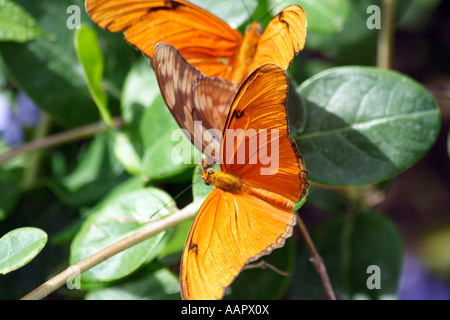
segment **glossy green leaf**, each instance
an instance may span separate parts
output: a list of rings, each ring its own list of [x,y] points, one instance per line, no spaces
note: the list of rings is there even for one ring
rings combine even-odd
[[[94,122],[99,119],[99,112],[89,92],[74,46],[74,35],[78,24],[94,25],[84,10],[85,0],[39,0],[38,2],[26,0],[15,0],[20,5],[33,16],[46,35],[26,43],[20,43],[4,42],[0,43],[0,54],[4,63],[5,71],[9,78],[33,100],[38,106],[44,110],[57,122],[66,127],[73,127]],[[104,82],[108,87],[110,91],[118,92],[124,77],[136,55],[136,51],[126,44],[121,36],[104,31],[96,27],[101,35],[100,44],[103,52],[108,52],[105,61]],[[110,99],[110,110],[116,110],[118,105],[118,99]],[[74,11],[68,11],[69,7],[78,8]],[[110,97],[115,97],[108,93]]]
[[[271,0],[270,2],[272,6],[276,5],[276,8],[283,8],[291,4],[296,4],[301,6],[306,13],[307,21],[307,31],[325,34],[331,34],[339,32],[345,24],[349,16],[350,10],[350,5],[348,0],[324,0],[320,1],[312,0],[285,0],[281,1],[275,0]]]
[[[43,35],[43,33],[39,26],[31,15],[30,15],[15,2],[8,0],[0,0],[0,41],[9,41],[24,42],[32,40]]]
[[[96,290],[89,291],[84,298],[87,300],[171,300],[180,298],[178,277],[169,270],[157,264],[153,263],[144,268],[135,275],[118,284]]]
[[[176,175],[184,170],[193,163],[194,159],[199,159],[200,153],[181,130],[166,106],[161,96],[158,96],[154,103],[144,111],[140,125],[140,131],[143,143],[144,153],[142,161],[143,171],[146,176],[153,180],[158,180]]]
[[[165,264],[170,265],[175,265],[180,263],[182,252],[186,244],[187,237],[192,224],[192,219],[180,224],[176,226],[174,231],[171,236],[164,248],[161,251],[158,256],[159,261]]]
[[[127,175],[122,166],[115,157],[113,139],[108,135],[97,135],[94,139],[85,149],[80,152],[77,164],[73,171],[57,179],[52,180],[48,180],[48,184],[58,197],[71,206],[78,207],[84,205],[91,205],[100,199],[111,190],[119,183],[126,179]]]
[[[12,43],[0,43],[0,51],[5,63],[7,73],[37,104],[51,115],[57,121],[67,126],[73,126],[93,122],[98,118],[98,113],[94,104],[91,99],[78,63],[73,44],[73,38],[74,30],[67,29],[66,22],[66,8],[74,1],[62,0],[57,2],[51,1],[42,1],[37,5],[29,1],[18,0],[17,2],[37,18],[38,23],[48,35],[24,44]],[[82,1],[77,0],[78,4],[82,6]]]
[[[397,290],[401,272],[403,248],[402,241],[393,223],[382,214],[369,212],[371,213],[359,213],[355,217],[343,216],[329,220],[315,227],[311,232],[312,239],[319,253],[323,259],[334,291],[338,298],[345,299],[391,299],[396,298]],[[324,290],[317,272],[309,261],[310,253],[303,244],[299,249],[295,273],[288,294],[288,299],[319,299],[324,297]]]
[[[44,247],[47,241],[47,234],[41,229],[29,227],[24,227],[22,228],[14,229],[3,236],[0,240],[0,274],[6,274],[19,268],[25,265],[33,259]]]
[[[168,194],[159,189],[152,187],[123,194],[99,207],[89,216],[72,242],[70,254],[70,263],[74,264],[119,240],[139,230],[146,225],[151,222],[150,217],[157,212],[151,219],[155,221],[170,214],[171,198]],[[164,231],[114,256],[82,274],[82,282],[104,282],[122,278],[133,272],[142,265],[155,257],[162,248],[167,238]]]
[[[112,118],[108,108],[108,101],[107,96],[103,89],[101,84],[104,68],[104,62],[102,53],[98,43],[98,38],[96,33],[90,27],[83,26],[75,32],[74,39],[75,47],[77,55],[83,69],[87,84],[90,92],[101,114],[103,119],[108,125],[112,125]]]
[[[440,130],[440,114],[433,96],[424,87],[408,77],[396,72],[367,67],[341,67],[328,70],[304,82],[298,89],[303,101],[303,106],[308,109],[308,121],[303,133],[294,137],[303,156],[309,173],[308,179],[330,185],[355,185],[372,183],[390,178],[410,167],[422,157],[434,143]]]
[[[327,54],[335,54],[344,46],[356,46],[360,49],[359,44],[361,40],[370,37],[376,37],[378,30],[376,29],[371,29],[367,28],[366,23],[369,16],[367,13],[367,8],[371,5],[380,5],[382,1],[376,0],[349,0],[349,7],[348,18],[342,29],[336,34],[330,34],[315,32],[309,32],[307,36],[306,47],[312,49],[320,49],[327,48]],[[362,53],[358,51],[350,55],[354,57]],[[308,27],[308,31],[311,31]]]
[[[127,172],[133,175],[138,175],[142,173],[142,165],[140,156],[132,142],[126,133],[121,132],[117,132],[115,135],[114,151],[117,158],[119,162],[123,165]]]

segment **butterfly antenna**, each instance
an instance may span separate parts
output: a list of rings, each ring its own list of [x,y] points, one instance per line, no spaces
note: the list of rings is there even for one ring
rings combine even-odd
[[[150,216],[149,220],[151,219],[164,208],[172,202],[176,200],[178,198],[188,190],[194,185],[199,182],[203,180],[202,179],[198,179],[200,180],[195,181],[191,184],[188,186],[178,194],[171,200],[166,203],[160,208]]]

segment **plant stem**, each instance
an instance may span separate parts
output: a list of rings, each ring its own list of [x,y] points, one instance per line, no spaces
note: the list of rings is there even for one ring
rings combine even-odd
[[[329,279],[323,260],[316,249],[314,244],[302,220],[298,214],[296,214],[297,218],[297,224],[299,229],[302,234],[305,241],[308,249],[311,255],[310,260],[320,277],[325,291],[326,296],[328,300],[336,300],[336,298]]]
[[[392,65],[393,46],[394,30],[394,24],[395,0],[383,0],[382,12],[381,23],[382,21],[382,26],[379,32],[378,38],[377,61],[377,67],[385,69],[391,69]]]
[[[22,185],[26,189],[33,185],[35,180],[38,175],[39,170],[42,157],[42,153],[37,151],[32,154],[28,160],[28,164],[25,170]],[[44,139],[48,133],[50,129],[51,125],[51,118],[44,112],[43,112],[40,120],[38,125],[35,130],[33,141],[38,141]]]
[[[71,130],[50,136],[24,144],[1,155],[0,156],[0,163],[4,162],[22,153],[45,149],[84,138],[92,136],[99,132],[109,129],[109,127],[102,122],[91,124]],[[119,127],[123,126],[123,120],[119,117],[113,119],[113,123],[112,127]]]
[[[66,269],[40,286],[21,298],[21,300],[39,300],[44,298],[49,294],[53,292],[77,276],[95,266],[117,254],[161,232],[177,225],[193,217],[197,213],[200,203],[194,202],[173,214],[163,219],[151,222],[140,230],[116,242]]]

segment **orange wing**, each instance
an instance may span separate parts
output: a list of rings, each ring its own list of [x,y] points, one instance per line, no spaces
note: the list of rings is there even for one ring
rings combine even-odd
[[[224,79],[211,78],[203,76],[201,72],[186,61],[176,48],[168,44],[161,43],[156,46],[151,64],[156,76],[161,93],[167,106],[180,127],[188,130],[187,135],[200,151],[204,151],[213,144],[218,153],[220,149],[221,137],[228,111],[237,89],[236,85]],[[217,134],[213,135],[214,131],[210,129],[217,129]],[[214,158],[216,154],[206,154]]]
[[[295,223],[295,216],[292,210],[280,208],[256,197],[245,194],[233,194],[216,188],[208,196],[199,211],[191,227],[183,253],[180,272],[181,295],[183,299],[221,299],[224,295],[227,288],[247,263],[257,260],[262,256],[269,254],[272,250],[283,246],[287,237],[291,236],[293,227]]]
[[[244,38],[237,30],[233,29],[225,22],[206,11],[194,5],[182,0],[86,0],[86,9],[92,20],[101,27],[113,32],[124,31],[125,40],[152,59],[155,46],[160,42],[169,43],[179,50],[189,63],[195,66],[206,76],[224,78],[237,83],[242,83],[247,75],[260,65],[266,62],[272,62],[277,64],[285,70],[298,52],[303,48],[306,34],[306,17],[301,7],[294,5],[287,7],[282,11],[270,22],[262,36],[258,23],[254,24],[246,34]]]
[[[287,118],[286,102],[288,85],[286,77],[282,69],[274,64],[264,64],[250,75],[239,89],[231,107],[225,127],[221,150],[221,170],[229,174],[239,177],[249,184],[275,193],[297,202],[305,195],[308,184],[306,179],[307,173],[295,142],[290,136]]]
[[[282,10],[278,15],[273,18],[267,26],[259,41],[256,53],[252,64],[249,71],[252,71],[264,63],[275,63],[284,70],[289,68],[291,61],[297,53],[303,49],[306,38],[306,30],[307,24],[306,15],[303,9],[297,5],[291,5]]]
[[[241,43],[243,37],[238,31],[233,29],[225,22],[206,11],[194,5],[182,0],[86,0],[86,9],[92,20],[101,27],[113,32],[124,31],[125,40],[152,59],[155,46],[160,42],[168,43],[176,47],[189,62],[200,69],[205,75],[210,76],[226,77],[230,73],[229,66]]]
[[[306,179],[307,173],[303,165],[303,161],[294,142],[289,136],[286,111],[287,81],[283,70],[275,64],[265,64],[253,72],[240,87],[231,107],[225,126],[221,148],[222,160],[221,166],[222,172],[209,172],[208,167],[204,167],[205,181],[216,186],[202,205],[192,225],[183,253],[180,269],[181,294],[183,299],[221,299],[227,288],[246,264],[284,245],[285,239],[291,235],[294,222],[293,201],[299,201],[305,194],[308,183]],[[272,153],[278,164],[276,169],[267,164],[260,151],[266,147],[270,149],[272,145],[280,146]],[[234,163],[242,151],[246,152],[242,164]],[[266,175],[261,175],[261,169],[266,169]],[[227,142],[231,145],[230,152],[226,148]],[[256,143],[256,148],[252,150],[251,143]],[[234,130],[241,130],[240,134],[235,134]]]

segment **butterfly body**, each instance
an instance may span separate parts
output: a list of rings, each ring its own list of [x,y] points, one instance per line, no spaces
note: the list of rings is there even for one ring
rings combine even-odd
[[[207,185],[212,185],[224,191],[236,194],[246,194],[258,197],[278,207],[290,209],[294,208],[294,203],[281,195],[258,187],[252,186],[241,179],[240,178],[222,171],[217,171],[204,165],[203,171],[201,177]]]
[[[231,72],[229,78],[231,82],[241,83],[250,71],[249,69],[254,60],[258,45],[262,32],[261,26],[258,22],[254,22],[247,26],[245,35],[239,48],[237,55],[232,64]]]

